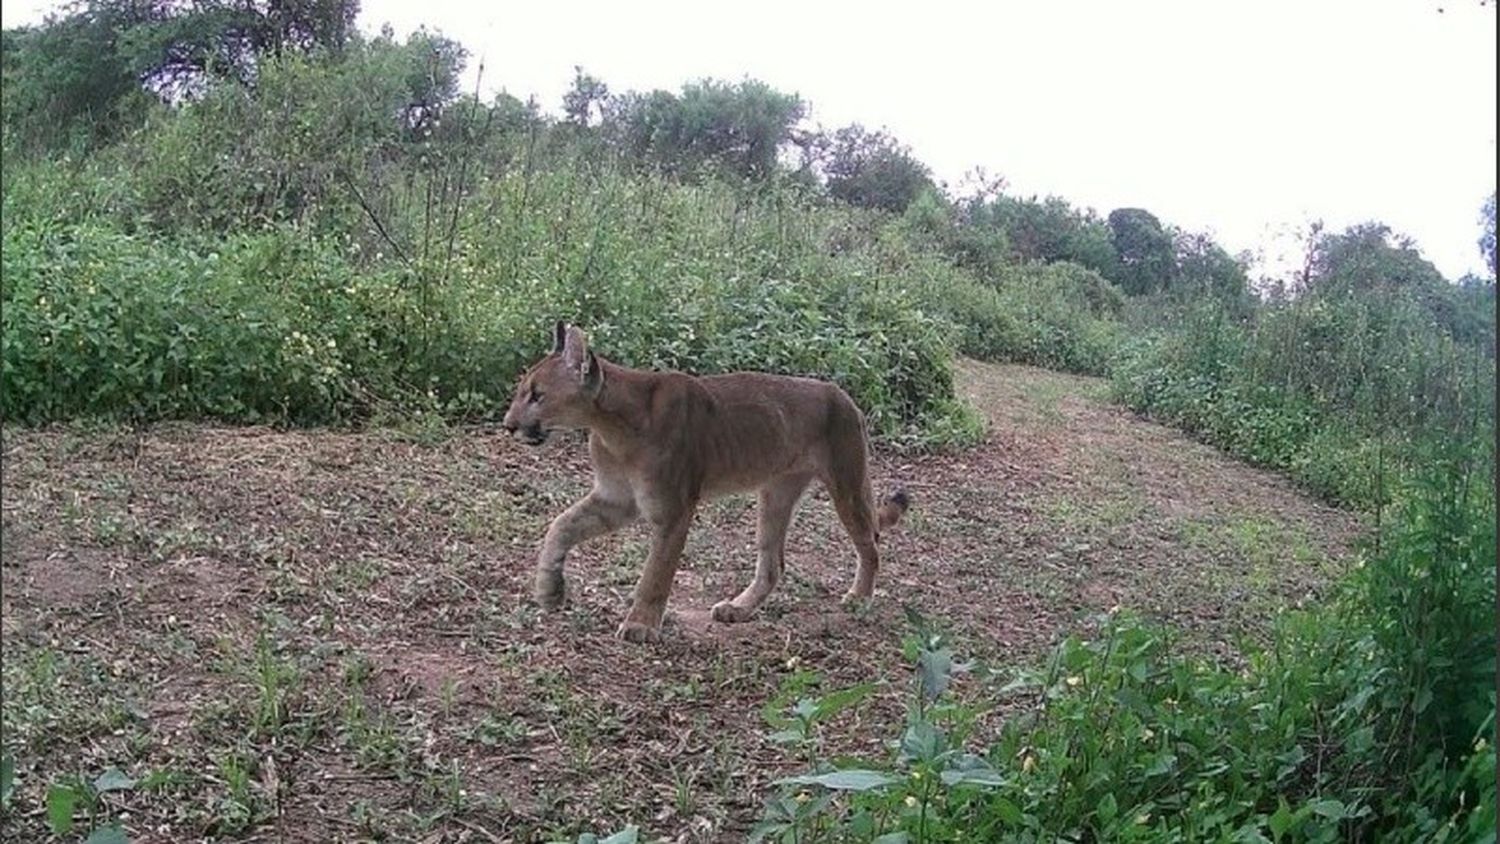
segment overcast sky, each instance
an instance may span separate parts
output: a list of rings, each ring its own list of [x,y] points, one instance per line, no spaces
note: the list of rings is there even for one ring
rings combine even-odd
[[[555,112],[578,64],[616,89],[678,88],[687,79],[756,77],[808,100],[815,120],[831,128],[852,121],[889,128],[943,179],[955,184],[976,164],[1005,178],[1012,194],[1055,194],[1105,213],[1118,206],[1140,206],[1181,227],[1212,231],[1229,250],[1255,249],[1272,258],[1286,247],[1279,233],[1318,217],[1336,227],[1376,218],[1411,236],[1450,279],[1481,266],[1476,247],[1478,209],[1496,183],[1496,15],[1475,0],[1259,0],[1255,2],[1026,2],[878,4],[771,0],[730,4],[679,2],[464,3],[441,0],[364,0],[360,25],[371,32],[388,22],[401,35],[423,24],[456,39],[471,51],[471,73],[484,60],[484,87],[537,98]],[[5,2],[5,26],[39,17],[34,9],[54,4]]]

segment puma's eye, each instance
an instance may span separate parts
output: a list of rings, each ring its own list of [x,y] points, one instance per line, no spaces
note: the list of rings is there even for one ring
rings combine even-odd
[[[539,403],[542,399],[542,395],[533,384],[530,390],[530,403]]]

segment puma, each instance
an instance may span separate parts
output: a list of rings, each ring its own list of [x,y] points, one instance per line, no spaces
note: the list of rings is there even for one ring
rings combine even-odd
[[[834,384],[811,379],[747,372],[700,378],[677,372],[642,371],[615,365],[595,355],[581,329],[558,322],[551,353],[523,373],[503,423],[509,434],[529,445],[541,445],[555,429],[587,429],[594,476],[593,489],[552,521],[541,544],[535,580],[536,599],[546,609],[556,608],[565,597],[564,560],[572,547],[643,518],[653,527],[650,550],[618,637],[631,642],[658,641],[666,604],[691,521],[700,502],[733,493],[758,491],[758,562],[753,581],[739,594],[712,607],[712,619],[722,622],[748,621],[781,578],[787,529],[796,506],[811,480],[822,481],[857,551],[858,565],[845,603],[870,598],[879,563],[876,545],[881,531],[894,525],[909,507],[907,494],[899,488],[876,507],[868,478],[868,440],[863,416],[851,398]]]

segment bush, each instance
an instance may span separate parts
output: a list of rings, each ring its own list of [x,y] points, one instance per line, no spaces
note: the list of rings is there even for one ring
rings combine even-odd
[[[571,174],[563,170],[522,186],[518,177],[493,181],[485,191],[529,193],[527,211],[505,228],[468,230],[456,237],[451,260],[406,263],[355,240],[313,234],[285,224],[227,236],[129,234],[105,222],[56,223],[39,199],[24,218],[10,219],[4,233],[4,383],[0,407],[8,418],[34,423],[85,416],[149,419],[202,417],[241,422],[333,423],[359,421],[382,409],[433,408],[456,416],[501,413],[518,370],[546,348],[547,326],[560,315],[590,327],[601,352],[627,365],[682,368],[703,373],[745,368],[830,378],[847,388],[869,415],[872,431],[894,442],[919,446],[974,439],[979,422],[953,393],[949,329],[898,291],[880,287],[857,260],[802,252],[766,255],[757,214],[738,243],[722,243],[716,191],[607,177],[598,204],[574,209],[567,227],[559,227],[575,197]],[[616,204],[624,195],[655,190],[665,193],[655,225],[629,225]]]
[[[1288,304],[1261,309],[1252,319],[1240,321],[1214,302],[1197,303],[1179,311],[1173,321],[1122,344],[1111,373],[1115,397],[1136,410],[1188,430],[1238,456],[1285,471],[1321,495],[1351,504],[1382,507],[1387,497],[1378,480],[1421,464],[1427,449],[1456,441],[1488,457],[1480,463],[1493,473],[1494,388],[1495,371],[1492,350],[1476,347],[1443,332],[1420,306],[1407,297],[1379,291],[1337,299],[1311,295]]]
[[[1059,646],[1043,670],[1024,674],[997,694],[1030,693],[1033,701],[1004,723],[999,738],[980,753],[966,750],[976,710],[944,699],[957,664],[947,641],[920,622],[906,646],[918,669],[905,730],[890,760],[813,761],[813,772],[784,779],[757,833],[785,841],[1007,841],[1067,840],[1192,841],[1492,840],[1496,825],[1495,760],[1494,500],[1488,489],[1467,479],[1460,463],[1447,459],[1398,494],[1402,505],[1376,551],[1329,606],[1279,618],[1270,647],[1252,654],[1239,672],[1174,652],[1168,632],[1123,616],[1106,620],[1096,639],[1071,637]]]

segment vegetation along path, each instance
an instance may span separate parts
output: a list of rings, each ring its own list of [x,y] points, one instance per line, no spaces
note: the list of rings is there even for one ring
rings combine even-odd
[[[935,456],[876,455],[877,486],[903,481],[915,497],[910,521],[890,534],[874,607],[851,615],[838,607],[854,558],[823,493],[810,495],[791,534],[787,579],[757,622],[727,627],[708,622],[707,609],[748,582],[754,565],[754,502],[737,498],[707,507],[690,539],[663,646],[618,643],[612,633],[647,548],[640,528],[582,548],[570,560],[571,605],[543,617],[528,601],[534,549],[548,519],[587,489],[586,452],[573,437],[530,451],[491,431],[438,436],[161,426],[143,432],[5,431],[3,617],[6,745],[17,754],[19,781],[2,837],[41,839],[45,790],[61,778],[120,769],[131,784],[100,797],[136,842],[215,836],[315,842],[385,836],[398,840],[544,840],[634,823],[667,840],[743,840],[778,778],[805,769],[795,753],[768,740],[762,708],[816,673],[824,690],[874,681],[875,692],[822,731],[823,753],[882,754],[881,739],[898,733],[909,669],[900,652],[907,604],[952,631],[959,650],[997,668],[1037,661],[1058,637],[1117,605],[1166,619],[1185,631],[1184,645],[1232,655],[1277,609],[1307,600],[1345,564],[1362,527],[1357,516],[1307,500],[1286,483],[1108,403],[1103,382],[1023,367],[961,363],[960,386],[990,420],[988,442],[975,450]],[[960,698],[993,699],[985,674],[959,680]],[[992,706],[981,731],[1004,717]]]

